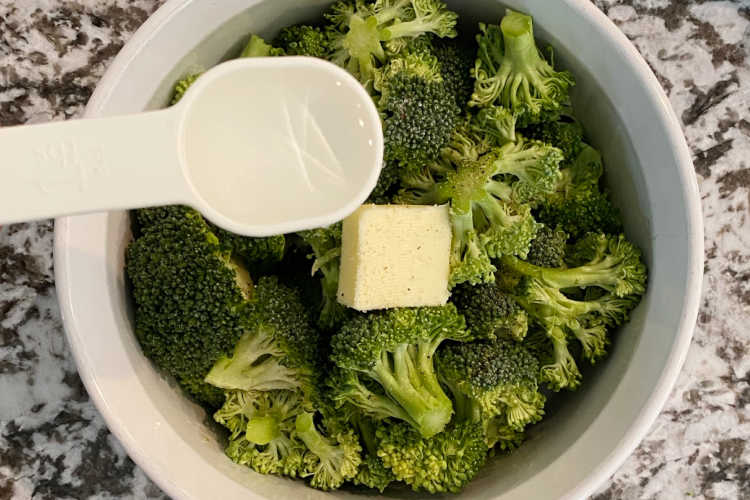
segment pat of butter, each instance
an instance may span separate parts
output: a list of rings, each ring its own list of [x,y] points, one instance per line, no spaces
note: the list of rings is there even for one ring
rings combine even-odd
[[[343,222],[342,246],[338,295],[338,302],[361,311],[388,308],[444,305],[449,297],[448,285],[450,252],[452,233],[447,206],[387,205],[363,205]]]

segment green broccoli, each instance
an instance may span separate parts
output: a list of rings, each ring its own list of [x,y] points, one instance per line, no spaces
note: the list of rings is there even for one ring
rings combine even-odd
[[[540,227],[534,240],[532,240],[527,258],[529,263],[537,266],[551,268],[561,268],[565,266],[564,261],[568,236],[564,231],[544,225]]]
[[[456,124],[459,111],[454,97],[444,83],[437,58],[428,51],[410,53],[390,60],[386,66],[375,72],[374,86],[379,95],[377,102],[382,116],[385,147],[385,159],[387,163],[397,163],[407,170],[421,167],[425,164],[436,159],[441,149],[449,140]]]
[[[490,106],[481,109],[477,114],[472,116],[471,125],[474,131],[479,134],[492,138],[496,145],[501,146],[509,142],[516,142],[516,116],[505,108],[498,106]]]
[[[383,462],[377,454],[378,445],[376,435],[377,422],[374,420],[364,415],[355,413],[353,419],[356,423],[358,428],[361,442],[363,446],[363,453],[362,462],[356,476],[351,480],[354,484],[376,489],[382,493],[388,485],[396,481],[395,475]]]
[[[561,115],[560,119],[553,121],[545,121],[528,127],[522,131],[525,136],[547,143],[552,144],[561,150],[565,159],[566,163],[574,160],[582,150],[585,145],[583,141],[583,129],[580,123],[573,117],[569,110]]]
[[[173,90],[171,99],[170,104],[173,105],[180,101],[189,87],[201,76],[202,72],[195,72],[187,75],[179,80],[175,85]]]
[[[512,256],[504,256],[502,260],[503,266],[525,276],[532,277],[549,287],[559,289],[596,286],[602,288],[617,297],[643,294],[645,290],[646,270],[642,259],[640,250],[622,235],[614,236],[592,233],[572,246],[568,260],[578,265],[566,269],[536,266],[528,262],[522,261]]]
[[[217,237],[222,248],[233,256],[239,258],[249,269],[261,264],[269,264],[281,261],[284,256],[286,244],[284,235],[277,235],[264,238],[246,237],[232,233],[209,223],[211,230]]]
[[[484,433],[481,425],[469,422],[452,423],[442,432],[428,439],[420,434],[407,424],[398,424],[378,427],[376,434],[379,442],[378,455],[386,466],[391,469],[397,479],[409,485],[416,491],[423,490],[432,493],[450,492],[457,493],[476,476],[486,462],[487,450]]]
[[[472,46],[471,42],[461,37],[451,39],[447,38],[433,38],[432,43],[432,52],[439,62],[441,73],[447,93],[455,98],[456,104],[461,111],[466,111],[474,86],[474,81],[471,73],[476,57],[476,48]]]
[[[312,325],[297,291],[281,285],[275,277],[264,277],[259,280],[251,302],[247,304],[247,316],[243,325],[244,333],[235,346],[231,356],[223,356],[218,359],[205,377],[206,382],[216,387],[229,390],[258,391],[279,390],[283,389],[292,390],[300,389],[309,392],[319,371],[320,356],[318,352],[318,332]]]
[[[499,26],[480,24],[480,33],[477,37],[478,49],[478,56],[474,70],[476,82],[471,104],[480,107],[496,104],[507,108],[517,116],[521,127],[556,118],[562,106],[568,102],[568,89],[574,83],[571,75],[566,71],[558,72],[542,57],[534,39],[532,17],[508,9]]]
[[[446,9],[444,3],[439,0],[380,0],[374,3],[356,2],[341,0],[331,6],[325,16],[331,24],[329,32],[333,54],[330,58],[333,62],[346,69],[369,88],[374,80],[376,69],[387,61],[385,43],[392,43],[400,39],[411,39],[427,33],[432,33],[440,37],[456,37],[455,27],[457,14]]]
[[[525,140],[519,136],[517,141],[495,149],[472,131],[467,124],[456,130],[449,146],[443,149],[440,162],[431,165],[430,169],[416,174],[405,176],[402,182],[404,186],[397,199],[402,202],[417,204],[449,204],[453,231],[450,285],[468,282],[472,284],[492,282],[495,268],[489,259],[504,255],[526,256],[539,225],[532,216],[530,202],[540,198],[553,189],[559,176],[558,165],[562,158],[560,151],[553,147],[534,141]]]
[[[451,300],[456,306],[458,311],[465,317],[467,325],[474,338],[494,340],[499,335],[507,335],[518,340],[522,340],[526,334],[528,326],[526,313],[509,294],[502,291],[495,282],[473,286],[464,284],[456,286],[452,291]]]
[[[225,452],[230,459],[239,464],[248,466],[261,473],[296,477],[302,472],[303,458],[306,451],[305,445],[295,437],[295,424],[297,416],[303,413],[307,405],[299,391],[280,391],[251,392],[243,391],[227,391],[225,404],[213,415],[216,421],[230,430],[230,437]]]
[[[493,447],[502,436],[504,428],[521,433],[527,425],[539,421],[544,414],[545,396],[539,392],[538,382],[539,364],[536,358],[521,344],[511,340],[501,339],[495,342],[478,342],[446,345],[439,350],[436,363],[440,379],[450,390],[454,398],[457,421],[481,424],[485,432],[488,447]]]
[[[576,158],[561,170],[561,175],[553,193],[541,203],[537,214],[540,221],[551,226],[556,226],[570,235],[573,239],[577,239],[591,232],[600,232],[610,234],[617,234],[623,231],[619,212],[613,205],[606,194],[600,191],[599,184],[603,171],[603,167],[600,154],[593,148],[584,144]]]
[[[230,352],[243,333],[246,314],[244,306],[252,288],[249,284],[238,281],[238,267],[234,265],[205,221],[197,211],[182,206],[173,206],[136,212],[135,218],[140,221],[140,234],[128,247],[126,253],[126,272],[132,286],[132,294],[135,304],[135,332],[143,351],[157,366],[176,378],[177,382],[194,398],[210,407],[219,407],[223,401],[221,391],[205,383],[204,378],[216,361]]]
[[[282,29],[274,41],[274,45],[282,49],[286,55],[295,56],[306,56],[327,59],[330,51],[328,35],[327,32],[316,26],[304,25],[294,25]]]
[[[248,42],[242,51],[239,57],[241,58],[254,57],[263,57],[284,56],[285,54],[284,50],[280,48],[274,48],[258,35],[252,34]]]
[[[315,426],[313,413],[303,412],[297,416],[295,426],[296,435],[305,445],[307,450],[304,456],[301,477],[310,477],[311,486],[323,490],[331,490],[339,488],[346,480],[351,480],[356,474],[361,461],[361,447],[356,436],[353,431],[332,433],[329,432],[329,436],[324,436]]]
[[[332,339],[332,359],[344,375],[335,378],[343,385],[332,387],[334,401],[350,403],[375,418],[393,417],[407,421],[426,437],[430,437],[442,431],[450,419],[453,409],[450,401],[441,388],[433,367],[433,355],[442,341],[449,339],[457,341],[467,340],[469,334],[465,327],[465,321],[452,304],[440,307],[400,308],[357,315],[345,323]]]
[[[334,328],[346,318],[348,313],[346,307],[339,303],[337,299],[342,231],[342,223],[337,223],[332,226],[303,231],[297,233],[312,250],[311,257],[315,259],[312,268],[312,276],[321,271],[321,287],[323,300],[318,322],[321,327],[327,330]]]

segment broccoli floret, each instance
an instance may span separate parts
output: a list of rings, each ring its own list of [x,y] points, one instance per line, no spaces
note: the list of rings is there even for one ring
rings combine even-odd
[[[529,202],[538,199],[554,188],[559,175],[558,165],[562,158],[559,150],[548,145],[518,137],[518,141],[498,148],[492,148],[467,125],[461,127],[454,133],[449,147],[444,148],[439,161],[420,173],[405,176],[402,182],[404,186],[397,199],[402,202],[417,204],[449,204],[453,231],[450,286],[465,282],[475,284],[492,282],[495,269],[489,259],[505,255],[526,256],[539,225],[532,216]]]
[[[286,244],[284,235],[279,235],[263,238],[249,237],[243,236],[232,233],[209,223],[212,232],[218,237],[221,247],[235,257],[239,258],[248,268],[252,268],[260,264],[268,264],[281,261],[284,256]]]
[[[444,38],[432,40],[432,52],[439,61],[441,73],[447,93],[455,97],[456,104],[461,111],[466,111],[474,86],[474,81],[471,73],[476,57],[476,50],[471,41],[458,37],[453,39]]]
[[[572,247],[568,260],[577,265],[566,269],[537,266],[510,256],[503,257],[503,265],[522,275],[535,278],[545,285],[557,289],[598,286],[618,297],[641,295],[645,292],[646,271],[639,248],[627,241],[624,235],[612,236],[592,233]]]
[[[527,259],[529,263],[537,266],[551,268],[561,268],[565,266],[564,260],[568,235],[563,231],[559,229],[554,229],[546,225],[540,227],[534,240],[532,240]]]
[[[407,424],[398,424],[378,427],[376,435],[379,441],[378,455],[386,466],[392,470],[396,478],[411,486],[416,491],[423,490],[432,493],[450,492],[457,493],[475,477],[486,461],[487,451],[483,429],[480,425],[469,422],[451,423],[443,432],[428,439],[424,437]]]
[[[248,466],[261,473],[295,477],[301,473],[305,448],[304,444],[295,437],[295,424],[297,416],[304,412],[306,404],[298,391],[269,391],[263,392],[227,391],[225,404],[214,415],[214,419],[230,430],[229,442],[225,450],[228,457],[236,463]]]
[[[603,167],[600,154],[590,146],[584,145],[572,163],[561,170],[561,175],[552,195],[542,202],[537,214],[540,221],[563,230],[576,240],[590,232],[617,234],[623,230],[619,212],[612,204],[606,194],[600,191],[599,184],[603,171]]]
[[[295,56],[306,56],[327,59],[330,51],[328,33],[315,26],[303,25],[295,25],[282,29],[274,41],[274,45],[282,49],[286,55]]]
[[[375,72],[374,87],[381,94],[377,100],[382,117],[385,148],[385,160],[389,163],[397,163],[406,169],[418,168],[437,158],[440,150],[448,141],[455,126],[459,112],[454,97],[445,86],[438,61],[431,53],[423,52],[410,52],[404,56],[393,59],[383,69]]]
[[[330,60],[346,69],[369,88],[375,77],[375,70],[387,61],[385,43],[391,44],[401,39],[408,40],[431,32],[440,37],[454,37],[457,14],[446,9],[445,4],[438,0],[379,0],[373,4],[343,0],[333,4],[325,15],[332,25],[329,31],[333,53]]]
[[[376,430],[377,422],[366,416],[359,414],[355,418],[363,447],[363,455],[362,462],[356,476],[352,480],[353,484],[360,485],[379,490],[381,493],[385,490],[387,486],[396,481],[396,477],[390,469],[386,467],[382,460],[377,454],[378,445],[376,435]]]
[[[329,429],[329,436],[323,435],[315,426],[313,413],[303,412],[297,416],[295,428],[297,437],[305,444],[307,451],[303,458],[303,469],[300,475],[304,477],[310,477],[310,485],[316,488],[327,491],[339,488],[345,481],[353,478],[356,474],[361,461],[361,447],[356,436],[353,431],[331,433]]]
[[[219,358],[205,377],[205,381],[216,387],[229,390],[262,391],[286,389],[291,390],[301,389],[309,393],[314,382],[313,378],[319,373],[318,332],[311,324],[309,316],[296,291],[280,284],[275,277],[264,277],[257,282],[252,301],[247,306],[247,318],[243,325],[244,333],[235,346],[232,355]]]
[[[532,17],[514,11],[508,10],[501,22],[500,26],[480,24],[480,32],[477,36],[478,56],[474,70],[476,82],[471,104],[481,107],[493,104],[501,105],[516,114],[521,127],[555,118],[563,105],[568,102],[568,89],[574,83],[571,75],[566,71],[558,72],[542,57],[534,39]]]
[[[471,125],[475,132],[492,138],[496,145],[502,146],[507,143],[516,141],[516,133],[515,126],[517,117],[505,108],[498,106],[489,106],[480,110],[477,114],[472,117]]]
[[[430,437],[440,432],[449,421],[453,410],[450,400],[441,388],[433,367],[433,355],[442,341],[448,339],[460,341],[468,338],[464,319],[452,304],[440,307],[400,308],[357,315],[345,323],[332,339],[332,359],[346,376],[339,377],[347,386],[333,387],[334,399],[350,403],[376,418],[393,417],[405,420],[415,427],[423,436]]]
[[[473,286],[464,284],[456,286],[452,291],[451,300],[464,317],[473,337],[477,338],[494,340],[500,335],[506,335],[518,340],[523,339],[526,334],[528,326],[526,313],[509,294],[502,291],[495,282]]]
[[[571,162],[577,157],[585,145],[583,142],[583,129],[580,123],[573,118],[571,114],[568,112],[561,116],[560,120],[542,122],[531,126],[523,130],[523,134],[534,139],[554,145],[562,151],[566,162]]]
[[[281,56],[285,55],[284,49],[273,47],[262,38],[252,33],[248,42],[242,51],[239,57],[241,58],[252,57],[263,57]]]
[[[492,423],[492,440],[488,439],[488,447],[494,446],[498,426],[507,425],[510,429],[520,432],[529,424],[539,421],[544,414],[545,397],[539,392],[538,382],[539,366],[537,359],[520,343],[505,338],[494,342],[478,342],[446,345],[438,351],[437,364],[440,379],[450,390],[455,400],[456,420],[481,423],[486,432],[492,420],[499,419],[499,423]]]
[[[244,331],[245,314],[243,305],[250,294],[249,287],[239,282],[237,270],[201,215],[197,211],[184,207],[174,206],[135,212],[140,221],[141,233],[128,247],[126,254],[126,272],[131,283],[135,307],[135,332],[144,352],[158,367],[174,377],[186,391],[200,402],[214,408],[222,404],[222,392],[205,383],[203,379],[217,360],[230,352]]]
[[[626,320],[629,313],[639,302],[640,295],[617,297],[610,293],[606,293],[598,298],[589,300],[579,300],[568,297],[560,290],[532,276],[524,276],[514,291],[515,298],[526,311],[529,318],[542,328],[551,342],[549,359],[541,369],[541,378],[555,391],[563,388],[574,389],[580,385],[581,375],[574,358],[568,349],[568,335],[576,339],[582,344],[584,357],[594,362],[605,355],[608,344],[608,328],[621,324]],[[508,267],[503,268],[503,272],[523,272],[529,265],[535,270],[548,268],[538,268],[529,264],[516,267],[509,257],[503,257],[503,264],[510,263]]]
[[[314,259],[311,273],[314,275],[320,271],[321,275],[321,287],[323,300],[319,317],[318,324],[325,329],[332,329],[341,323],[348,316],[347,308],[337,301],[337,293],[338,289],[342,231],[342,223],[337,223],[328,227],[302,231],[297,233],[312,250],[310,257]]]
[[[180,101],[183,96],[189,87],[201,76],[202,72],[198,72],[196,73],[188,74],[177,82],[174,87],[170,104],[173,105]]]
[[[397,193],[399,183],[401,176],[401,165],[396,161],[387,161],[384,164],[375,187],[368,198],[367,202],[377,204],[389,204]]]

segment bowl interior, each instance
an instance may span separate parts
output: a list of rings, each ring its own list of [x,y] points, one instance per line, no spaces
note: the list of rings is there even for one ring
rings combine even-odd
[[[568,0],[551,3],[542,0],[512,1],[449,1],[469,30],[479,21],[497,22],[507,5],[533,14],[538,36],[555,47],[557,61],[577,77],[572,99],[592,143],[602,151],[613,197],[623,213],[628,235],[643,249],[650,271],[648,292],[629,323],[616,334],[610,356],[597,367],[585,369],[582,389],[552,400],[547,418],[530,430],[528,441],[514,454],[494,458],[460,497],[467,498],[548,498],[587,493],[622,460],[642,436],[669,389],[686,349],[697,301],[701,245],[694,180],[686,175],[686,149],[667,104],[653,77],[621,36],[587,1]],[[297,482],[260,475],[231,463],[223,454],[206,413],[188,400],[144,358],[133,334],[131,311],[125,288],[123,270],[124,250],[130,237],[126,212],[63,219],[59,222],[56,251],[59,290],[68,335],[85,384],[113,430],[135,460],[171,495],[187,498],[285,498],[293,496],[316,498],[326,496]],[[163,107],[167,103],[173,82],[184,74],[209,67],[236,54],[251,31],[270,38],[282,26],[318,17],[328,0],[223,1],[196,0],[168,3],[143,29],[147,36],[137,36],[102,84],[89,106],[88,115],[109,115]],[[389,497],[414,496],[409,492],[386,492]],[[352,492],[336,492],[339,497],[354,496]]]

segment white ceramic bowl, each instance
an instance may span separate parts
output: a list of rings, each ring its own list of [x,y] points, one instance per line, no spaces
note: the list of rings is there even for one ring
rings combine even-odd
[[[460,497],[506,499],[579,498],[594,491],[628,455],[647,431],[667,397],[685,358],[697,312],[702,272],[702,230],[699,198],[689,153],[677,121],[655,77],[625,36],[587,0],[459,0],[448,3],[462,15],[462,22],[499,21],[505,5],[533,14],[538,35],[555,46],[560,63],[575,74],[577,82],[572,99],[593,143],[602,150],[615,202],[623,209],[628,235],[642,247],[650,269],[649,290],[627,325],[617,335],[610,357],[585,375],[583,387],[549,412],[549,416],[532,430],[530,439],[514,455],[494,459]],[[126,212],[59,219],[56,225],[55,260],[57,288],[69,341],[87,389],[111,429],[137,463],[171,496],[184,499],[321,498],[328,496],[308,488],[300,482],[260,475],[227,460],[208,426],[204,412],[181,395],[142,354],[134,336],[123,276],[123,255],[129,236]],[[235,53],[250,31],[271,37],[279,27],[317,17],[329,0],[170,0],[146,22],[117,57],[88,104],[87,117],[112,115],[165,106],[173,81],[194,67],[208,67]],[[338,492],[337,497],[351,497],[352,493]]]

